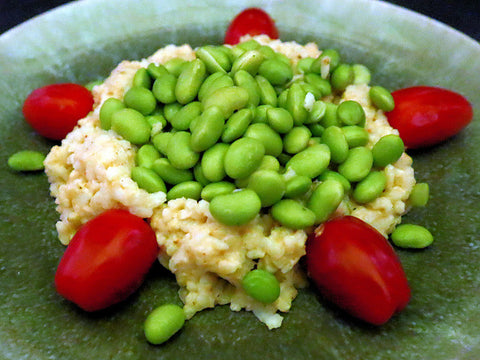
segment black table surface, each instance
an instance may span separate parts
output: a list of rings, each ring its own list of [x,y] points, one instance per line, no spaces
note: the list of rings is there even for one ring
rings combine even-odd
[[[465,33],[480,42],[480,1],[476,0],[389,0],[388,2],[396,4],[423,14],[438,20],[451,26]],[[0,34],[17,25],[27,20],[48,10],[69,2],[71,2],[66,0],[0,0]]]

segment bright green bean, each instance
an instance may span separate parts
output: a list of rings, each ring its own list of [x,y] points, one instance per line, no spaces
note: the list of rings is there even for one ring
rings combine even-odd
[[[306,74],[304,78],[307,83],[313,86],[321,93],[321,97],[330,95],[332,93],[332,89],[331,85],[328,80],[324,79],[319,75],[314,73],[309,73],[311,74]]]
[[[283,196],[285,192],[285,182],[282,175],[275,171],[271,170],[257,170],[249,177],[248,188],[253,190],[259,197],[261,201],[262,207],[267,207],[272,205],[279,201]]]
[[[398,247],[407,248],[413,248],[418,249],[427,247],[433,243],[434,238],[430,231],[423,227],[418,225],[410,224],[403,224],[398,226],[391,235],[392,242]]]
[[[352,67],[354,74],[354,84],[369,84],[369,83],[371,79],[371,74],[369,69],[365,66],[361,64],[354,64]]]
[[[163,64],[166,69],[170,73],[175,76],[178,77],[188,63],[189,62],[180,58],[172,58]]]
[[[232,114],[226,122],[221,138],[223,142],[229,143],[239,138],[243,135],[253,119],[253,111],[250,109],[242,109]]]
[[[142,114],[136,110],[126,108],[113,113],[111,121],[111,128],[126,140],[137,145],[143,144],[148,142],[150,138],[151,129],[150,125]]]
[[[278,96],[277,101],[277,106],[281,108],[286,109],[287,105],[286,105],[287,103],[289,88],[285,88]]]
[[[275,58],[271,59],[268,59],[262,62],[258,70],[258,74],[262,76],[268,80],[274,86],[278,85],[280,86],[285,84],[290,81],[293,77],[293,71],[291,67],[283,62]]]
[[[222,87],[233,86],[233,81],[231,77],[227,75],[222,72],[215,72],[207,77],[202,84],[199,90],[198,95],[198,100],[203,101],[207,97],[214,91]]]
[[[116,112],[125,108],[124,104],[121,100],[114,98],[108,98],[102,105],[100,109],[99,115],[100,123],[100,127],[105,130],[109,130],[111,127],[111,121],[112,115]]]
[[[158,101],[164,104],[168,104],[173,103],[177,100],[176,98],[175,91],[177,82],[177,78],[172,74],[166,73],[157,78],[154,82],[152,89],[153,94]]]
[[[256,40],[252,39],[240,43],[235,46],[245,51],[254,50],[259,49],[261,45],[260,45]]]
[[[201,192],[201,198],[207,201],[211,201],[214,197],[221,195],[228,194],[232,193],[235,189],[236,188],[234,184],[230,182],[226,181],[222,181],[220,182],[210,183],[204,186]]]
[[[259,105],[254,111],[254,119],[251,121],[254,123],[263,123],[267,124],[268,122],[267,117],[267,113],[268,109],[274,108],[273,106],[269,105]]]
[[[347,142],[350,148],[358,147],[360,146],[364,146],[368,143],[369,139],[369,135],[368,131],[364,128],[359,126],[345,126],[341,128]]]
[[[369,95],[370,99],[375,106],[380,109],[386,112],[393,110],[395,106],[393,97],[390,92],[386,89],[380,86],[373,86],[369,91]]]
[[[195,59],[188,63],[182,71],[178,77],[175,89],[175,94],[177,101],[181,104],[186,104],[194,100],[198,93],[204,79],[206,75],[206,68],[204,63],[199,59]]]
[[[193,129],[191,137],[191,147],[194,151],[199,152],[206,150],[215,144],[221,136],[224,128],[225,119],[221,109],[216,106],[210,106],[201,114],[197,124]]]
[[[311,137],[311,132],[307,127],[303,126],[295,126],[284,136],[283,143],[283,148],[286,153],[292,154],[296,154],[305,149],[308,145],[308,143]]]
[[[276,57],[276,53],[271,47],[266,45],[263,45],[256,49],[257,50],[263,55],[265,59],[271,59]]]
[[[198,182],[194,181],[187,181],[178,184],[172,187],[167,193],[167,200],[171,200],[179,198],[184,198],[198,200],[200,199],[202,189],[202,185]]]
[[[327,145],[324,144],[314,145],[315,146],[308,147],[304,150],[294,155],[286,164],[286,168],[294,170],[297,175],[304,175],[312,179],[318,176],[326,169],[330,162],[330,151]]]
[[[294,125],[299,126],[303,124],[307,120],[308,116],[308,112],[305,108],[304,105],[306,93],[303,89],[300,84],[296,83],[291,85],[288,93],[286,107],[292,116],[294,120]]]
[[[249,95],[248,106],[257,107],[260,102],[260,90],[257,83],[255,79],[251,74],[244,70],[238,70],[234,75],[234,84],[245,89],[246,89]]]
[[[269,155],[265,155],[262,160],[258,168],[258,170],[267,170],[280,171],[280,164],[276,157]]]
[[[203,106],[200,102],[194,101],[184,106],[172,117],[171,122],[172,127],[178,130],[185,130],[189,129],[192,120],[199,116],[202,112]]]
[[[45,155],[37,151],[23,150],[12,154],[8,159],[7,163],[10,169],[17,171],[36,171],[45,169],[43,163],[45,159]]]
[[[149,89],[151,88],[152,84],[152,80],[146,68],[139,68],[141,69],[137,70],[135,74],[132,82],[132,86],[135,87],[143,87]]]
[[[165,105],[163,109],[164,115],[167,121],[171,122],[174,116],[182,107],[182,105],[176,102],[173,103]]]
[[[173,135],[173,133],[169,132],[162,132],[153,136],[152,141],[153,144],[158,151],[165,156],[167,155],[168,144],[171,139]]]
[[[221,72],[225,73],[230,70],[231,66],[230,60],[228,56],[224,52],[213,46],[205,46],[196,50],[196,56],[200,59],[205,63],[206,68],[210,73]]]
[[[296,67],[297,71],[301,73],[307,73],[311,71],[311,66],[312,64],[315,60],[315,58],[309,57],[305,58],[303,58],[298,61]]]
[[[321,125],[325,128],[327,128],[331,126],[341,126],[341,123],[339,119],[338,120],[337,111],[338,105],[331,103],[326,102],[325,105],[326,106],[324,115],[323,116],[320,120],[320,125]]]
[[[160,158],[160,154],[153,144],[146,144],[141,146],[138,150],[136,154],[136,165],[142,167],[148,168],[152,168],[154,161]]]
[[[412,191],[409,197],[408,201],[411,206],[418,207],[424,207],[428,203],[429,197],[429,185],[426,183],[416,183],[412,190]]]
[[[226,174],[233,179],[240,179],[248,177],[251,174],[259,167],[265,153],[265,148],[259,140],[252,138],[244,137],[233,142],[230,146],[225,156],[225,163],[224,163]]]
[[[314,225],[315,221],[315,214],[309,209],[300,203],[294,200],[290,199],[283,199],[272,206],[271,210],[271,214],[274,219],[284,226],[294,229],[303,229],[310,226]]]
[[[331,126],[326,128],[322,135],[322,143],[326,144],[330,148],[331,156],[331,161],[337,164],[344,162],[348,156],[349,148],[347,141],[345,138],[344,134],[340,128],[336,126]]]
[[[205,110],[213,106],[218,106],[221,110],[225,119],[227,119],[232,115],[234,111],[244,108],[248,104],[249,95],[247,90],[241,87],[233,86],[228,87],[223,87],[214,91],[209,97],[203,100],[203,104]]]
[[[346,193],[350,192],[351,188],[351,184],[350,183],[344,176],[337,172],[330,170],[326,169],[318,178],[319,181],[323,182],[330,179],[330,180],[334,180],[339,182],[340,183],[341,183],[344,188],[344,192]]]
[[[155,114],[157,115],[150,115],[145,117],[146,120],[149,124],[152,129],[151,136],[153,136],[157,134],[166,127],[167,123],[167,121],[164,116],[160,114]]]
[[[308,127],[311,132],[313,137],[320,137],[322,136],[325,129],[322,125],[318,123],[313,123],[315,124],[309,124]]]
[[[344,91],[348,85],[352,84],[354,80],[354,74],[353,70],[351,66],[346,64],[340,64],[333,72],[331,76],[330,83],[331,81],[332,88],[338,91]]]
[[[183,131],[179,131],[174,133],[169,142],[167,148],[167,157],[170,162],[175,168],[180,169],[188,169],[194,166],[198,161],[201,155],[192,149],[191,142],[191,134],[187,132]]]
[[[150,63],[147,67],[147,71],[152,78],[155,79],[156,79],[163,75],[168,73],[168,70],[162,65],[161,64],[157,65],[154,63]]]
[[[173,166],[167,158],[159,158],[153,162],[151,168],[167,183],[173,185],[193,180],[193,176],[192,172],[188,169],[178,169]]]
[[[215,219],[224,224],[232,226],[237,226],[246,224],[257,216],[261,208],[261,201],[257,194],[252,190],[248,189],[244,189],[227,194],[215,196],[210,202],[209,208],[212,215]]]
[[[340,55],[336,50],[332,49],[324,49],[320,55],[312,64],[310,70],[315,73],[321,73],[322,67],[328,64],[330,73],[336,69],[340,63]]]
[[[137,183],[138,187],[143,189],[150,193],[154,193],[160,191],[165,193],[167,192],[165,184],[161,178],[152,170],[147,168],[139,167],[134,167],[131,171],[131,178]]]
[[[315,224],[319,224],[326,221],[330,216],[338,207],[343,199],[344,195],[344,186],[338,181],[329,179],[319,184],[315,190],[313,191],[311,196],[307,203],[307,207],[315,214]]]
[[[362,180],[369,174],[373,164],[373,158],[371,150],[365,147],[357,147],[349,150],[347,158],[343,163],[339,165],[338,172],[346,178],[351,182],[357,182]]]
[[[390,164],[394,163],[400,158],[403,153],[405,148],[402,139],[397,135],[393,134],[389,134],[384,136],[378,140],[375,144],[372,149],[372,153],[374,162],[374,166],[379,167],[384,167]]]
[[[266,124],[260,123],[256,123],[250,125],[245,132],[244,137],[249,138],[255,139],[259,141],[263,144],[265,151],[265,155],[271,155],[277,157],[282,151],[283,146],[282,139],[278,133],[274,131],[271,127]]]
[[[226,153],[229,147],[229,145],[222,143],[217,143],[204,152],[201,161],[202,172],[207,179],[212,182],[217,182],[222,180],[226,176],[224,165],[224,161]]]
[[[240,70],[244,70],[248,72],[254,77],[257,73],[259,68],[265,57],[257,50],[250,50],[245,52],[236,59],[233,64],[231,70],[233,74]]]
[[[289,198],[297,198],[307,193],[310,189],[312,185],[312,181],[309,177],[301,175],[297,175],[290,178],[286,181],[286,186],[285,193],[284,197]]]
[[[195,165],[193,169],[194,179],[198,182],[203,186],[205,186],[209,184],[210,182],[204,175],[202,170],[201,163],[199,163]]]
[[[258,86],[260,98],[260,103],[266,105],[270,105],[274,107],[278,106],[277,105],[277,96],[276,92],[274,88],[267,79],[260,75],[257,75],[255,78],[256,81]]]
[[[134,109],[138,111],[144,115],[148,115],[154,111],[157,103],[155,97],[151,91],[143,87],[132,87],[125,93],[124,98],[124,102],[127,107]]]
[[[242,286],[246,293],[251,297],[256,300],[266,304],[272,303],[277,300],[280,295],[280,286],[279,282],[276,278],[275,275],[265,270],[256,269],[249,272],[242,280]]]
[[[268,123],[272,129],[281,134],[285,134],[292,130],[293,126],[293,118],[289,112],[285,109],[281,108],[272,108],[267,110],[267,119]]]
[[[386,184],[387,180],[385,173],[382,171],[374,171],[369,173],[366,177],[357,184],[353,193],[353,197],[355,201],[362,204],[370,202],[376,199],[382,194],[385,189]]]
[[[348,100],[339,104],[337,110],[337,116],[339,120],[345,125],[350,125],[348,126],[354,125],[361,124],[365,123],[365,113],[362,107],[358,102],[352,100]]]
[[[181,329],[184,325],[185,321],[185,315],[183,309],[177,305],[167,304],[157,308],[150,313],[147,318],[144,325],[144,331],[147,341],[155,345],[158,345],[165,342]]]

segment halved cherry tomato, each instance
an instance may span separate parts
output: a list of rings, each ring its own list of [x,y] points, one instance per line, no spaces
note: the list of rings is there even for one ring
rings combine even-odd
[[[278,31],[273,20],[264,10],[257,8],[248,8],[239,13],[230,24],[225,35],[224,43],[234,45],[239,43],[241,37],[248,34],[253,36],[258,35],[265,34],[274,39],[278,39]]]
[[[92,109],[94,101],[91,92],[81,85],[70,83],[63,83],[44,86],[33,91],[26,99],[23,106],[23,113],[27,122],[31,125],[34,130],[44,137],[54,140],[61,140],[74,128],[78,121],[87,115]]]
[[[430,146],[441,142],[456,134],[471,122],[473,115],[472,107],[465,97],[455,92],[443,88],[424,86],[416,86],[397,90],[392,93],[395,102],[395,106],[394,110],[386,114],[390,125],[398,130],[407,148],[417,148]]]
[[[307,243],[306,254],[308,273],[324,297],[352,315],[372,324],[380,325],[386,322],[396,313],[402,310],[409,301],[411,293],[403,268],[391,245],[378,231],[360,219],[350,216],[345,216],[332,219],[319,227],[309,238]]]
[[[144,220],[124,210],[112,209],[103,213],[84,224],[75,235],[68,246],[58,266],[55,277],[55,287],[60,294],[86,311],[96,311],[122,301],[138,289],[148,271],[158,255],[158,247],[154,231]]]

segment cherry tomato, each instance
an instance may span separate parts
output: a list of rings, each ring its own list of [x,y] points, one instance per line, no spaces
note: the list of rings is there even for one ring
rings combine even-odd
[[[455,92],[443,88],[423,86],[416,86],[397,90],[392,93],[395,103],[395,107],[393,111],[387,113],[387,117],[391,126],[399,130],[400,135],[407,148],[417,148],[431,146],[443,141],[456,134],[471,122],[473,115],[472,107],[465,97]]]
[[[350,216],[345,216],[332,219],[319,227],[308,239],[306,251],[307,268],[309,275],[324,297],[352,315],[372,324],[380,325],[386,322],[396,313],[402,310],[409,301],[411,293],[403,268],[391,245],[378,231],[360,219]]]
[[[138,289],[149,269],[157,257],[158,249],[155,233],[146,222],[124,210],[112,209],[103,213],[84,224],[75,235],[68,246],[58,266],[55,277],[55,285],[58,292],[64,297],[73,302],[86,311],[96,311],[122,301]]]
[[[78,121],[87,115],[92,109],[94,101],[91,92],[84,87],[73,83],[63,83],[44,86],[33,91],[26,99],[23,106],[23,113],[26,120],[36,132],[45,137],[54,140],[61,140],[74,128]]]
[[[239,43],[241,37],[248,34],[253,36],[256,35],[266,34],[273,39],[278,39],[278,31],[272,18],[264,11],[258,8],[248,8],[239,13],[230,24],[225,35],[224,43],[234,45]]]

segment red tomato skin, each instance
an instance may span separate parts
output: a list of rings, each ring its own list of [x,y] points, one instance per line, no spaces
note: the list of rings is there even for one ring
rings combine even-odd
[[[404,309],[410,300],[411,294],[405,273],[398,258],[389,242],[374,228],[361,220],[351,216],[343,216],[328,221],[315,230],[307,242],[306,256],[308,273],[322,295],[327,299],[357,318],[375,325],[381,325],[385,323],[396,313]]]
[[[239,43],[241,37],[248,34],[253,36],[257,35],[266,34],[272,39],[278,39],[278,31],[272,18],[263,10],[259,8],[247,8],[237,15],[230,24],[225,34],[224,43],[232,45]]]
[[[127,210],[113,209],[103,213],[84,224],[73,237],[60,262],[55,275],[55,285],[58,293],[84,310],[89,311],[97,311],[108,307],[125,299],[139,288],[158,254],[158,247],[154,231],[144,220],[131,214]]]
[[[91,92],[81,85],[70,83],[48,85],[34,90],[25,100],[22,111],[26,120],[35,131],[46,138],[53,140],[61,140],[74,128],[78,121],[86,116],[92,109],[94,101]]]
[[[417,86],[402,89],[392,92],[395,104],[395,109],[386,114],[389,122],[391,126],[399,130],[400,136],[404,142],[407,148],[418,148],[431,146],[439,143],[453,136],[459,132],[470,123],[473,117],[473,110],[471,105],[465,97],[453,91],[437,87],[421,86]]]

